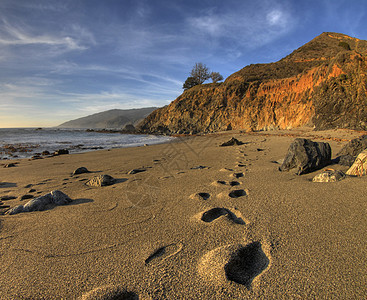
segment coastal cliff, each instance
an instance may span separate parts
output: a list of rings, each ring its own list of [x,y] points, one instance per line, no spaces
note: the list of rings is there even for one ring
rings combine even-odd
[[[316,130],[336,128],[343,128],[367,130],[367,41],[361,40],[337,33],[326,32],[320,35],[276,63],[249,65],[228,77],[223,83],[216,83],[199,85],[187,90],[169,105],[154,111],[138,125],[142,132],[171,134],[182,133],[213,132],[233,129],[252,130],[266,130],[278,128],[282,129],[293,128],[305,125],[314,126]]]

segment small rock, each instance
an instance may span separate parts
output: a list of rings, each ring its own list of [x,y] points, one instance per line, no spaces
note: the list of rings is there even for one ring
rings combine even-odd
[[[36,191],[36,189],[31,189],[27,192],[30,193],[32,193]]]
[[[346,175],[341,171],[330,169],[326,169],[321,173],[315,176],[312,181],[315,182],[336,182],[345,179]]]
[[[192,170],[201,169],[207,169],[210,167],[200,165],[198,166],[196,166],[191,168]]]
[[[55,150],[54,155],[58,156],[56,155],[62,155],[69,154],[69,151],[66,149],[60,149],[56,151]]]
[[[90,172],[87,168],[83,167],[81,167],[77,169],[71,174],[74,175],[86,173],[90,173]]]
[[[44,159],[42,157],[38,155],[35,155],[31,157],[31,161],[32,160]]]
[[[12,163],[11,163],[4,165],[4,168],[16,167],[16,164]]]
[[[142,168],[138,169],[134,169],[128,172],[128,174],[135,174],[140,173],[146,171],[146,169]]]
[[[50,152],[46,150],[47,151],[43,151],[42,154],[44,156],[50,155]]]
[[[98,187],[111,185],[115,183],[116,181],[113,177],[109,175],[104,174],[102,175],[101,175],[94,177],[88,181],[87,180],[86,185],[94,187]]]
[[[232,139],[220,145],[221,147],[228,146],[239,145],[243,145],[244,143],[240,141],[235,138],[232,137]]]

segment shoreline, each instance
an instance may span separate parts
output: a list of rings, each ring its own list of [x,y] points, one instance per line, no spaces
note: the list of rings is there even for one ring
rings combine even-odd
[[[367,220],[360,212],[366,209],[366,189],[367,177],[350,178],[334,183],[314,183],[310,181],[319,171],[299,176],[291,172],[279,172],[275,161],[283,159],[290,144],[296,136],[329,142],[334,156],[348,140],[358,137],[363,133],[341,130],[318,132],[302,129],[253,133],[227,132],[181,138],[170,143],[139,147],[123,148],[57,156],[47,159],[32,161],[23,158],[14,168],[1,168],[0,196],[13,196],[17,198],[2,202],[12,207],[27,202],[19,198],[25,194],[43,195],[58,188],[73,200],[69,205],[51,207],[46,210],[1,216],[0,247],[3,271],[0,276],[1,299],[22,298],[77,298],[93,293],[111,294],[125,289],[142,299],[168,299],[199,298],[208,299],[296,297],[306,298],[310,295],[321,298],[362,298],[366,291],[364,276],[366,250],[363,245]],[[106,173],[117,180],[112,186],[90,187],[85,184],[90,178]],[[245,253],[257,259],[247,274],[240,272],[230,263],[231,259],[249,265]],[[240,146],[218,147],[233,136],[243,142]],[[74,170],[86,166],[91,173],[71,175]],[[344,166],[332,165],[336,169],[345,170]],[[145,170],[138,173],[129,173],[134,169]]]

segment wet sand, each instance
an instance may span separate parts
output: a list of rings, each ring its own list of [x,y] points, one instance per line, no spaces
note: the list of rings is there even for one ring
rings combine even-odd
[[[310,180],[321,171],[299,176],[291,172],[279,172],[277,162],[284,157],[290,144],[297,136],[330,143],[333,156],[351,139],[361,136],[361,132],[338,130],[315,132],[306,128],[288,131],[275,131],[252,133],[228,132],[184,139],[175,143],[57,156],[34,161],[18,160],[15,167],[0,169],[0,197],[8,196],[16,198],[2,201],[3,205],[12,207],[28,202],[19,198],[24,195],[40,196],[55,190],[61,190],[73,200],[70,204],[39,211],[0,216],[0,252],[1,257],[0,280],[0,299],[106,299],[118,294],[126,299],[275,299],[283,298],[318,299],[363,299],[367,292],[366,258],[367,254],[366,242],[367,176],[356,178],[349,177],[336,183],[315,183]],[[85,184],[90,178],[107,173],[117,180],[112,186],[90,187]],[[237,146],[218,147],[233,136],[245,144]],[[72,176],[72,172],[79,167],[86,167],[91,172]],[[348,167],[332,165],[334,169],[346,171]],[[145,171],[128,173],[135,168]]]

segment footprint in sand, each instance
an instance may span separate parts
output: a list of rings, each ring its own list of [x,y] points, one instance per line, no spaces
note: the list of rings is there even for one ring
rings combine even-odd
[[[230,196],[228,197],[234,198],[243,197],[241,196],[246,196],[248,195],[248,191],[247,191],[243,189],[237,189],[239,190],[235,190],[231,191],[228,195]]]
[[[260,242],[256,241],[246,245],[229,245],[217,248],[204,255],[199,262],[198,271],[201,276],[209,282],[221,285],[231,282],[243,285],[250,290],[254,279],[256,278],[268,268],[270,263],[269,257],[264,252]]]
[[[201,192],[200,193],[196,193],[191,195],[190,198],[196,200],[206,200],[210,198],[210,194],[209,193]]]
[[[179,253],[183,248],[183,244],[181,243],[172,243],[172,244],[158,248],[145,260],[145,264],[147,265],[152,264],[159,264],[171,257]]]
[[[231,174],[231,176],[238,179],[239,178],[244,177],[244,174],[242,172],[239,172]]]
[[[117,299],[132,300],[139,299],[139,297],[136,293],[129,291],[128,291],[124,288],[118,286],[108,285],[109,286],[104,286],[96,288],[84,294],[79,298],[77,299],[81,300],[85,300],[106,299]]]
[[[228,182],[226,181],[219,180],[217,181],[212,182],[212,185],[217,186],[226,186],[224,185],[235,186],[239,185],[241,184],[237,181],[230,181]]]
[[[233,199],[249,195],[249,190],[247,189],[236,189],[238,190],[233,190],[229,192],[229,193],[225,191],[218,194],[217,197],[220,198],[228,198],[228,197]]]
[[[219,172],[229,172],[227,171],[232,172],[234,171],[234,170],[230,168],[223,168],[219,170],[221,171]]]
[[[200,219],[204,222],[208,223],[213,221],[221,217],[221,216],[225,216],[230,220],[237,224],[245,225],[247,223],[243,220],[242,216],[238,210],[236,214],[231,211],[231,210],[224,208],[216,207],[202,213],[201,217]]]

